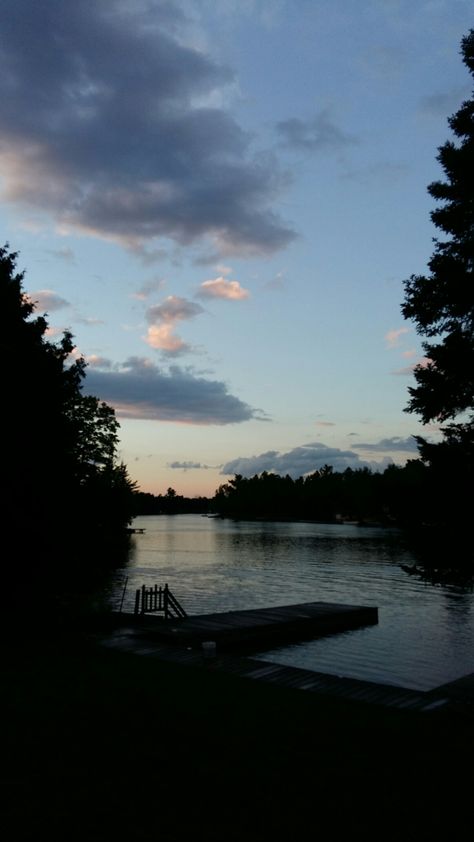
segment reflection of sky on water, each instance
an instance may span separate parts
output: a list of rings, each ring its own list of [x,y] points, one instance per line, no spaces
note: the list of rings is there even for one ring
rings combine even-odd
[[[277,649],[260,657],[316,670],[423,689],[427,689],[474,671],[474,595],[453,587],[431,585],[405,573],[399,564],[413,564],[414,560],[398,531],[348,526],[302,523],[240,522],[184,515],[137,518],[135,526],[145,528],[145,534],[134,536],[130,565],[116,574],[111,590],[111,602],[117,607],[120,601],[124,580],[128,576],[124,608],[131,611],[135,589],[141,585],[168,584],[190,614],[316,601],[377,605],[380,625]]]

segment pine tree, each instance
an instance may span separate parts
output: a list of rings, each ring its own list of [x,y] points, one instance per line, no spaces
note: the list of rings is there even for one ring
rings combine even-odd
[[[401,309],[404,317],[415,322],[417,332],[424,338],[423,347],[426,360],[413,369],[417,386],[409,388],[410,398],[407,411],[419,414],[424,425],[429,422],[448,423],[442,430],[444,438],[439,445],[431,444],[418,436],[421,458],[434,468],[439,481],[436,488],[461,492],[452,496],[452,505],[448,507],[446,492],[441,507],[451,508],[451,515],[459,514],[465,500],[461,490],[463,482],[473,479],[474,427],[474,288],[473,279],[474,257],[474,97],[464,102],[448,122],[456,140],[449,140],[439,148],[437,159],[445,172],[445,180],[432,182],[428,188],[429,193],[439,204],[431,214],[432,223],[444,234],[443,240],[435,239],[435,248],[428,265],[431,274],[424,276],[412,276],[405,284],[405,299]],[[461,42],[462,59],[470,72],[474,76],[474,29]]]

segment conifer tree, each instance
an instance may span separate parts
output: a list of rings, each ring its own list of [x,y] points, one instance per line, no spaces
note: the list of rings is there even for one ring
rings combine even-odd
[[[429,262],[430,275],[413,275],[405,284],[405,297],[402,309],[403,317],[415,321],[417,333],[424,338],[423,346],[425,361],[414,368],[415,385],[409,388],[410,398],[407,411],[419,414],[423,423],[435,422],[442,423],[443,440],[438,444],[429,443],[421,437],[417,437],[422,459],[434,468],[439,509],[459,517],[468,500],[463,490],[473,479],[474,459],[474,148],[474,96],[462,104],[459,110],[447,120],[456,139],[446,141],[439,149],[437,158],[444,171],[445,179],[429,184],[428,192],[439,204],[431,213],[432,222],[443,234],[443,239],[435,239],[434,251]],[[470,72],[474,76],[474,29],[470,31],[461,41],[462,60]]]
[[[464,102],[448,122],[458,142],[450,140],[440,147],[437,158],[445,173],[445,181],[434,181],[428,188],[430,195],[440,204],[431,214],[432,222],[446,235],[443,240],[436,239],[434,252],[429,262],[430,275],[424,276],[412,276],[405,284],[405,298],[402,308],[403,316],[415,322],[418,333],[427,339],[422,343],[427,362],[415,368],[414,374],[417,385],[409,389],[411,398],[407,410],[420,414],[423,423],[452,421],[448,428],[452,437],[458,428],[460,435],[474,424],[474,286],[473,279],[474,257],[474,97]],[[474,29],[462,41],[463,62],[474,75]]]

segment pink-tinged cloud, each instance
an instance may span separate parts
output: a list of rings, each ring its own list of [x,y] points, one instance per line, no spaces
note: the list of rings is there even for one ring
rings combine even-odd
[[[191,350],[190,346],[174,333],[174,327],[177,322],[191,319],[204,312],[204,308],[199,304],[178,296],[170,295],[161,304],[152,306],[146,311],[146,316],[149,326],[145,340],[149,346],[170,355],[175,356]]]
[[[48,312],[56,311],[70,306],[69,302],[51,290],[47,289],[43,289],[31,293],[27,295],[27,298],[35,304],[35,308],[37,311]]]
[[[315,421],[315,426],[324,427],[332,427],[336,426],[334,422],[322,421],[317,421],[316,423]]]
[[[411,359],[416,356],[417,352],[416,349],[410,349],[402,352],[402,356],[406,359]]]
[[[197,295],[202,298],[220,298],[228,300],[241,300],[249,298],[250,294],[248,290],[242,287],[238,281],[228,281],[222,276],[206,281],[201,284]]]
[[[173,325],[165,323],[161,325],[153,325],[148,328],[146,339],[147,344],[151,347],[155,349],[164,351],[168,354],[175,355],[183,352],[190,347],[178,335],[173,333]]]
[[[189,300],[178,296],[171,295],[166,298],[162,304],[150,307],[147,311],[147,320],[150,324],[163,323],[173,323],[184,320],[190,319],[204,312],[204,309],[198,304]]]
[[[109,359],[99,355],[94,354],[86,356],[86,361],[89,366],[105,369],[111,368],[112,364]]]
[[[421,358],[419,361],[403,368],[392,371],[391,373],[395,375],[409,375],[413,373],[414,369],[418,367],[425,368],[432,362],[430,358]]]
[[[401,336],[410,332],[410,329],[406,327],[401,327],[401,328],[389,330],[385,335],[385,339],[387,343],[387,348],[390,349],[398,347]]]

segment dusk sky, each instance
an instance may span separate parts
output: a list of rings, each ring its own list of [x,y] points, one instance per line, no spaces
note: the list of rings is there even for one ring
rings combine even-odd
[[[460,41],[474,25],[471,2],[461,0],[28,0],[0,0],[0,239],[20,254],[18,267],[26,270],[25,289],[48,316],[51,339],[68,327],[89,364],[84,389],[115,407],[121,425],[120,456],[142,490],[164,494],[170,485],[183,495],[210,494],[235,473],[250,475],[266,470],[297,477],[330,463],[335,469],[403,463],[417,454],[413,434],[436,439],[438,432],[405,412],[413,365],[422,359],[420,339],[400,314],[405,278],[426,271],[436,232],[428,216],[434,205],[425,188],[444,174],[436,160],[437,148],[451,136],[446,119],[471,95],[470,78],[460,56]]]

